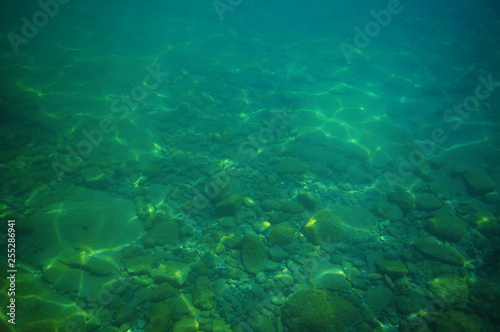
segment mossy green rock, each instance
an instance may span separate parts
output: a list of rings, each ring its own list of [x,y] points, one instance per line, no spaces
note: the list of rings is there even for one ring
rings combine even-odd
[[[151,229],[162,222],[166,220],[165,216],[164,215],[155,213],[150,215],[149,216],[145,222],[144,227],[145,230],[147,231]]]
[[[221,243],[226,247],[230,249],[235,249],[240,248],[242,243],[243,239],[241,236],[233,234],[228,235],[230,236],[223,236],[221,239]]]
[[[495,191],[496,185],[492,178],[485,174],[481,172],[475,172],[473,173],[466,173],[464,176],[465,181],[467,184],[471,192],[476,195],[481,195]]]
[[[456,304],[461,303],[467,300],[468,296],[468,285],[465,278],[461,278],[455,275],[449,274],[440,276],[428,282],[427,286],[436,298],[442,299],[446,299],[448,304]]]
[[[215,205],[215,209],[214,214],[217,216],[228,216],[233,215],[238,211],[242,204],[243,200],[243,198],[241,194],[235,194],[228,197],[227,197],[220,202],[219,202]]]
[[[473,226],[479,231],[484,234],[489,234],[487,233],[498,231],[500,227],[498,220],[491,212],[487,211],[482,211],[476,213],[471,216],[470,220]]]
[[[456,217],[451,216],[447,215],[442,215],[429,219],[426,225],[426,230],[430,233],[443,240],[455,242],[460,240],[466,233],[466,224],[463,220]]]
[[[400,261],[382,259],[376,263],[378,269],[380,273],[388,275],[392,277],[400,278],[405,276],[408,272],[407,268],[405,263]]]
[[[82,174],[84,178],[86,187],[93,189],[98,189],[96,190],[105,189],[109,184],[109,182],[106,176],[100,168],[101,167],[95,166],[93,166],[82,170]]]
[[[108,257],[104,256],[98,257],[97,255],[93,255],[85,262],[84,267],[85,269],[89,270],[90,273],[98,275],[108,275],[114,272],[118,272],[119,269],[116,263]]]
[[[214,308],[216,304],[216,296],[213,290],[205,285],[201,285],[197,284],[194,289],[193,296],[193,305],[201,310],[205,311],[206,310],[210,310]]]
[[[319,200],[317,196],[313,193],[309,192],[300,192],[297,197],[297,200],[305,209],[309,210],[313,210],[315,209],[317,205]]]
[[[414,210],[415,204],[415,198],[413,194],[409,192],[401,190],[397,190],[399,191],[393,191],[388,193],[387,196],[388,201],[397,205],[398,205],[403,213],[406,214]]]
[[[168,244],[176,244],[179,242],[180,234],[180,228],[178,224],[174,222],[169,220],[165,220],[154,227],[150,230],[146,232],[144,239],[144,246],[147,248],[158,246],[162,246]]]
[[[273,322],[268,316],[264,315],[256,315],[251,317],[251,321],[249,321],[252,327],[253,332],[274,332],[275,330]]]
[[[162,302],[152,305],[150,320],[146,327],[145,331],[150,332],[167,331],[172,324],[171,318],[172,316],[172,309],[169,303]]]
[[[284,212],[291,214],[299,214],[303,212],[304,210],[304,208],[300,203],[292,201],[286,201],[281,203],[281,210]]]
[[[436,238],[430,236],[418,240],[415,244],[416,249],[419,251],[425,256],[431,259],[445,263],[451,265],[462,267],[465,263],[464,257],[453,247],[448,247],[439,242]]]
[[[259,237],[257,234],[249,233],[244,236],[242,244],[241,252],[241,256],[242,264],[248,272],[253,274],[257,274],[261,269],[262,262],[264,258],[265,249],[263,241]]]
[[[288,327],[290,332],[332,332],[343,331],[349,327],[356,321],[357,315],[355,308],[351,303],[327,292],[328,291],[313,289],[306,289],[298,292],[289,298],[283,309],[283,324]]]
[[[367,240],[371,235],[369,232],[360,227],[352,227],[345,225],[343,219],[338,214],[327,209],[323,209],[315,214],[302,226],[301,231],[313,245],[319,245],[323,243],[329,244],[336,243],[356,244]]]
[[[167,282],[163,282],[165,283],[162,283],[153,291],[152,296],[152,301],[155,302],[160,302],[175,295],[177,291],[174,287]]]
[[[446,312],[446,314],[449,320],[457,326],[459,326],[461,331],[474,332],[478,332],[483,331],[482,320],[477,315],[467,314],[463,312],[455,310],[450,310]]]
[[[396,295],[388,288],[384,286],[378,286],[371,288],[367,291],[365,300],[368,305],[372,311],[376,314],[383,312],[393,305],[396,299]]]
[[[434,196],[430,194],[424,194],[419,196],[418,196],[416,200],[417,206],[418,209],[424,211],[429,212],[437,210],[443,207],[442,203],[439,199]]]
[[[181,262],[171,261],[159,265],[156,271],[153,276],[154,282],[158,284],[165,282],[169,283],[175,287],[179,287],[183,285],[187,281],[188,275],[191,269],[189,265]]]
[[[127,269],[127,273],[131,275],[141,275],[150,274],[154,265],[155,267],[155,258],[151,256],[141,255],[126,259],[125,265]]]
[[[173,332],[197,332],[199,327],[199,322],[192,318],[185,318],[175,323],[173,328]]]
[[[277,172],[280,173],[305,173],[309,172],[309,170],[308,166],[296,158],[286,157],[288,158],[284,158],[280,159],[276,167]]]
[[[288,222],[284,222],[275,226],[271,232],[269,236],[269,240],[273,245],[284,246],[292,242],[295,238],[295,230],[292,225]]]

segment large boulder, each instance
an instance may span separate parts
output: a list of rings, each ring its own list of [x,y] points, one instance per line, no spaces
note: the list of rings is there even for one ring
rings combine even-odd
[[[332,332],[343,331],[353,325],[357,318],[357,313],[353,305],[349,302],[324,290],[310,289],[305,289],[296,293],[289,298],[283,309],[283,322],[288,328],[290,332]]]
[[[373,225],[375,224],[375,219],[372,215],[365,211],[358,211],[355,209],[349,212],[338,210],[335,211],[327,209],[323,209],[312,216],[302,227],[301,231],[312,244],[317,245],[323,244],[330,245],[337,243],[354,244],[360,243],[372,237],[374,233]]]

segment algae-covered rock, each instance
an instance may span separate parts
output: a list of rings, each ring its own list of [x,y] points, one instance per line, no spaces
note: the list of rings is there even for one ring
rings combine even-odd
[[[416,249],[422,253],[425,256],[431,259],[442,262],[444,263],[461,267],[464,266],[465,262],[464,258],[456,249],[452,247],[448,247],[439,242],[435,237],[429,236],[416,241],[415,245]]]
[[[149,322],[146,327],[145,331],[150,332],[167,331],[172,324],[172,308],[170,303],[161,302],[153,305],[152,307],[151,314]]]
[[[127,259],[124,263],[127,269],[127,273],[131,275],[140,275],[151,274],[152,268],[155,264],[155,258],[151,256],[141,255]]]
[[[382,259],[383,260],[378,261],[376,264],[380,273],[388,275],[392,277],[400,278],[405,276],[408,272],[407,268],[405,263],[398,261]]]
[[[185,318],[175,323],[173,327],[173,332],[197,332],[199,327],[199,322],[192,318]]]
[[[162,246],[168,244],[176,244],[179,242],[180,234],[180,228],[178,224],[170,220],[165,220],[154,227],[150,230],[146,232],[144,239],[144,246],[147,248],[158,246]]]
[[[194,288],[193,297],[193,305],[198,308],[202,310],[209,310],[214,308],[216,304],[216,298],[211,281],[206,277],[198,277],[196,284]]]
[[[60,262],[56,261],[52,264],[47,264],[43,269],[43,277],[48,281],[54,284],[57,289],[63,292],[67,292],[78,291],[80,288],[80,282],[82,278],[83,272],[80,270],[71,268]]]
[[[292,225],[288,222],[284,222],[275,226],[271,232],[269,236],[269,240],[273,245],[284,246],[292,242],[295,238],[295,230]]]
[[[298,292],[291,296],[286,303],[283,309],[283,322],[288,328],[290,332],[332,332],[343,331],[349,327],[356,321],[357,315],[355,308],[351,303],[327,292],[328,291],[313,289],[306,289]]]
[[[270,259],[276,262],[280,262],[284,260],[289,257],[289,253],[282,248],[277,246],[272,246],[274,247],[269,248],[268,253]]]
[[[90,271],[90,273],[98,275],[108,275],[114,272],[118,272],[119,269],[116,263],[108,257],[101,255],[93,255],[84,263],[84,268]]]
[[[470,220],[473,226],[479,231],[485,234],[492,232],[498,231],[500,227],[498,220],[491,212],[487,211],[482,211],[476,213],[472,215]]]
[[[451,241],[455,242],[460,240],[466,233],[466,224],[463,220],[456,217],[451,216],[447,215],[442,215],[429,219],[426,225],[426,230],[437,237],[443,240]]]
[[[242,195],[238,193],[239,194],[233,194],[219,202],[215,205],[215,209],[214,214],[217,216],[228,216],[233,215],[238,211],[242,204],[243,200],[243,199]]]
[[[305,173],[309,172],[309,170],[308,166],[298,159],[296,158],[286,157],[288,158],[281,158],[278,162],[276,169],[278,173]]]
[[[473,332],[478,332],[483,331],[482,319],[475,315],[455,310],[450,310],[446,312],[446,315],[450,321],[462,331]]]
[[[151,298],[153,302],[160,302],[175,295],[177,291],[170,283],[166,282],[163,283],[161,283],[153,292]]]
[[[144,224],[144,229],[147,231],[151,230],[153,228],[162,222],[166,220],[165,216],[164,216],[161,214],[156,213],[148,216],[148,217]]]
[[[468,297],[468,286],[465,278],[461,278],[455,275],[443,275],[436,278],[428,282],[427,286],[432,293],[435,297],[440,299],[447,304],[451,305],[461,303],[465,301]]]
[[[241,251],[241,256],[242,264],[248,272],[255,274],[259,272],[261,268],[262,262],[264,258],[265,249],[263,241],[259,237],[259,236],[253,233],[246,233],[243,239]]]
[[[273,322],[268,316],[260,314],[256,314],[258,315],[252,315],[249,322],[253,332],[274,332],[275,328]]]
[[[159,284],[165,282],[169,283],[175,287],[179,287],[183,285],[187,281],[188,275],[190,271],[190,266],[184,263],[172,261],[167,262],[159,265],[153,277],[155,283]]]
[[[281,210],[286,213],[293,214],[299,214],[303,212],[304,210],[304,208],[300,203],[292,201],[283,201],[281,204]]]
[[[342,217],[338,214],[325,208],[315,214],[305,223],[301,229],[302,232],[312,244],[317,245],[324,243],[328,244],[339,243],[354,244],[362,242],[368,239],[371,235],[369,231],[367,231],[361,227],[353,227],[345,223]]]
[[[93,166],[82,170],[82,174],[84,178],[86,186],[91,189],[98,189],[96,190],[105,189],[109,184],[109,182],[106,176],[100,168],[101,167],[95,166]]]
[[[496,185],[492,178],[484,173],[480,172],[475,172],[473,173],[466,173],[464,176],[465,181],[467,184],[471,192],[476,195],[481,195],[495,191]]]
[[[397,205],[398,205],[401,210],[404,214],[406,214],[414,210],[415,204],[415,198],[413,194],[409,192],[402,190],[396,190],[398,191],[393,191],[388,193],[387,196],[388,201]]]
[[[389,307],[395,302],[396,298],[395,294],[388,288],[384,286],[376,286],[378,287],[371,288],[367,291],[366,298],[366,302],[374,313],[378,314],[384,311]]]
[[[314,210],[318,204],[319,200],[316,194],[309,192],[303,191],[298,194],[297,199],[297,200],[305,209],[310,210]]]
[[[434,196],[430,194],[424,194],[419,196],[418,196],[416,200],[416,204],[418,209],[423,211],[430,212],[442,208],[443,206],[442,202],[437,198]]]
[[[228,235],[230,236],[223,236],[221,239],[221,243],[226,247],[230,249],[233,249],[240,248],[242,243],[243,239],[241,236],[233,234]]]
[[[352,290],[351,285],[346,276],[344,272],[340,269],[327,262],[319,265],[314,269],[310,272],[310,276],[309,280],[311,284],[315,287],[319,289],[328,289],[334,291],[343,291],[348,292]]]

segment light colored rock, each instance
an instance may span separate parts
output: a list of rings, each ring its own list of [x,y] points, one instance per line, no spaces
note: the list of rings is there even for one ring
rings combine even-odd
[[[310,272],[310,276],[309,280],[312,285],[317,288],[322,289],[327,289],[335,291],[351,291],[351,286],[344,273],[341,269],[327,262],[323,262]]]
[[[169,283],[175,287],[179,287],[183,285],[187,281],[188,275],[191,269],[189,265],[184,263],[172,261],[167,262],[159,265],[156,271],[153,276],[155,283],[159,284],[165,282]]]

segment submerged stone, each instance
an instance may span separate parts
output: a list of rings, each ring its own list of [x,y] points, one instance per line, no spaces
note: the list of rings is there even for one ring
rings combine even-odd
[[[183,285],[187,281],[188,275],[191,269],[189,265],[184,263],[172,261],[169,261],[164,264],[160,264],[157,269],[153,276],[154,282],[158,284],[165,282],[171,283],[170,284],[175,287],[179,287]]]
[[[269,240],[272,244],[280,246],[284,246],[292,242],[295,238],[295,230],[292,225],[288,222],[284,222],[275,226],[272,230],[269,236]]]
[[[386,274],[390,276],[400,278],[405,276],[408,272],[406,265],[404,262],[391,260],[382,259],[376,263],[378,268],[381,273]]]
[[[463,220],[456,217],[451,216],[447,215],[442,215],[429,219],[426,225],[426,230],[437,237],[443,240],[451,241],[455,242],[460,241],[462,237],[466,234],[466,224]]]
[[[238,211],[242,204],[243,200],[243,198],[241,194],[234,194],[224,199],[216,204],[214,214],[218,216],[228,216],[233,215]]]
[[[264,258],[265,249],[263,241],[259,237],[259,236],[253,233],[246,233],[243,239],[241,251],[241,256],[242,264],[249,273],[256,274],[261,270],[262,262]]]
[[[356,321],[357,315],[356,310],[351,303],[335,295],[333,295],[324,290],[310,289],[305,289],[296,293],[289,298],[283,309],[283,322],[288,328],[290,332],[307,332],[330,331],[344,331]]]
[[[495,191],[496,185],[492,178],[484,173],[480,172],[475,172],[473,173],[466,173],[464,176],[465,181],[469,187],[472,193],[476,195],[481,195]]]
[[[445,246],[441,243],[435,238],[431,236],[418,240],[415,244],[416,249],[429,258],[438,261],[451,265],[462,267],[465,263],[464,257],[454,248]]]

